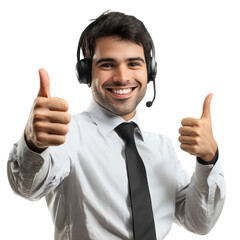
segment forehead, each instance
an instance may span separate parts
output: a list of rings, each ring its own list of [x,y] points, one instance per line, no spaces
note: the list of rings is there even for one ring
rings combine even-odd
[[[140,57],[144,59],[145,59],[143,47],[142,46],[130,41],[121,39],[121,38],[114,36],[111,36],[107,37],[103,37],[99,38],[96,40],[95,49],[93,57],[93,61],[94,60],[105,57],[118,58],[123,58]]]

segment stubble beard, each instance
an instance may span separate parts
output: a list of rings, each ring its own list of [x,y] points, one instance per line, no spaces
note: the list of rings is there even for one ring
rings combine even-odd
[[[93,97],[97,103],[107,110],[119,116],[122,116],[130,114],[134,111],[135,111],[139,103],[141,102],[145,95],[146,91],[146,88],[145,91],[142,93],[141,94],[139,93],[134,100],[128,99],[116,99],[112,100],[108,98],[110,97],[105,96],[105,97],[96,91],[93,91]]]

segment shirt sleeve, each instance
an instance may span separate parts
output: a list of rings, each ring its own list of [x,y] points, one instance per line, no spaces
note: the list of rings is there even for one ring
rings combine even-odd
[[[12,150],[9,156],[7,168],[8,172],[8,178],[11,186],[14,192],[30,200],[38,200],[44,196],[52,190],[57,187],[62,180],[69,172],[70,165],[69,167],[68,161],[62,161],[55,156],[51,152],[51,147],[48,148],[40,154],[36,153],[29,149],[25,141],[24,136],[22,136],[20,140],[14,145]],[[59,167],[62,162],[65,162],[61,168]]]
[[[178,167],[177,180],[178,184],[176,196],[176,205],[175,216],[178,221],[182,225],[190,231],[199,234],[203,235],[208,233],[213,227],[217,221],[222,211],[224,205],[225,195],[226,195],[224,177],[220,164],[218,159],[215,165],[203,165],[196,161],[196,166],[195,171],[189,183],[185,180],[184,181],[182,166]]]

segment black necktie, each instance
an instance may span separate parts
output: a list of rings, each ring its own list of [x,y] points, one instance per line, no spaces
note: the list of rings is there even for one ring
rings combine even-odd
[[[128,176],[129,184],[131,205],[132,209],[133,227],[134,240],[156,240],[156,235],[150,195],[148,187],[146,172],[144,164],[137,150],[134,139],[134,131],[135,125],[132,121],[131,123],[123,123],[114,129],[119,135],[126,143],[125,150],[126,159]]]

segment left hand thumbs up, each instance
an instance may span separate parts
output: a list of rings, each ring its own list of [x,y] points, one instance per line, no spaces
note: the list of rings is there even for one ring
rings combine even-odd
[[[206,162],[211,161],[214,157],[217,150],[217,144],[213,136],[212,131],[212,125],[210,107],[213,94],[209,94],[205,99],[203,105],[202,114],[200,119],[190,118],[185,118],[181,121],[182,127],[179,128],[179,134],[180,132],[179,141],[181,143],[180,148],[185,151],[200,158]]]
[[[202,114],[201,119],[205,119],[211,121],[211,116],[210,107],[213,95],[214,94],[208,94],[204,101],[202,112]]]

